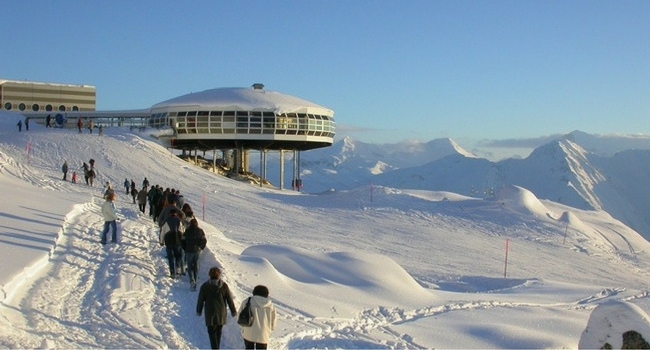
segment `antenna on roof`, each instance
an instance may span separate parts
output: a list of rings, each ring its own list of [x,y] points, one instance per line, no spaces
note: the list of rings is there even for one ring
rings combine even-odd
[[[257,90],[263,90],[264,88],[264,84],[259,83],[255,83],[252,85],[252,89]]]

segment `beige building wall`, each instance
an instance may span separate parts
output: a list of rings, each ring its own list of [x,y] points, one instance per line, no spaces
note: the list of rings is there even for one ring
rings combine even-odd
[[[96,90],[94,86],[82,85],[72,85],[22,81],[0,80],[0,110],[25,111],[29,112],[34,111],[95,111],[96,105]]]

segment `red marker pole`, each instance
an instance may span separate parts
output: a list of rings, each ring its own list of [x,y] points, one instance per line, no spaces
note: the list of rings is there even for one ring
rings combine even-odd
[[[509,239],[506,239],[505,252],[505,256],[504,273],[504,278],[507,278],[507,269],[508,259],[509,243]]]

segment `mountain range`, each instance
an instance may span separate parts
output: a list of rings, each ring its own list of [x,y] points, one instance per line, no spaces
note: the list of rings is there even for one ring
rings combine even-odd
[[[539,197],[580,209],[605,211],[650,240],[650,176],[650,136],[613,135],[609,136],[593,135],[579,131],[573,131],[537,148],[525,159],[512,158],[494,162],[475,155],[465,150],[450,138],[436,139],[426,143],[414,141],[391,144],[368,144],[346,137],[330,147],[301,153],[300,174],[303,185],[302,191],[310,193],[347,190],[366,186],[370,189],[374,184],[399,189],[412,189],[453,192],[474,197],[490,197],[500,188],[511,185],[522,186]],[[279,183],[279,162],[270,161],[267,166],[268,180],[275,184]],[[287,174],[284,183],[291,184],[291,174]],[[288,168],[292,159],[285,159]]]

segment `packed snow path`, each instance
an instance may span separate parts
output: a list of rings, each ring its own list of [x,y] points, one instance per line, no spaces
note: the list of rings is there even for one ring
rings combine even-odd
[[[157,348],[162,347],[177,348],[206,347],[205,342],[191,343],[193,339],[198,341],[206,338],[203,326],[195,333],[191,327],[181,327],[171,324],[179,315],[169,315],[179,309],[176,293],[185,295],[186,280],[170,280],[164,256],[157,241],[157,226],[148,218],[131,209],[120,209],[122,218],[119,224],[119,244],[100,245],[99,238],[103,224],[98,205],[88,203],[79,206],[67,216],[63,225],[63,232],[51,254],[50,263],[25,282],[25,293],[6,303],[24,311],[19,324],[15,324],[16,329],[27,333],[38,332],[45,343],[52,342],[59,348]],[[12,346],[28,348],[51,347],[47,344],[22,343],[36,338],[17,334]],[[178,329],[198,334],[177,334]],[[188,325],[197,325],[194,319]]]

